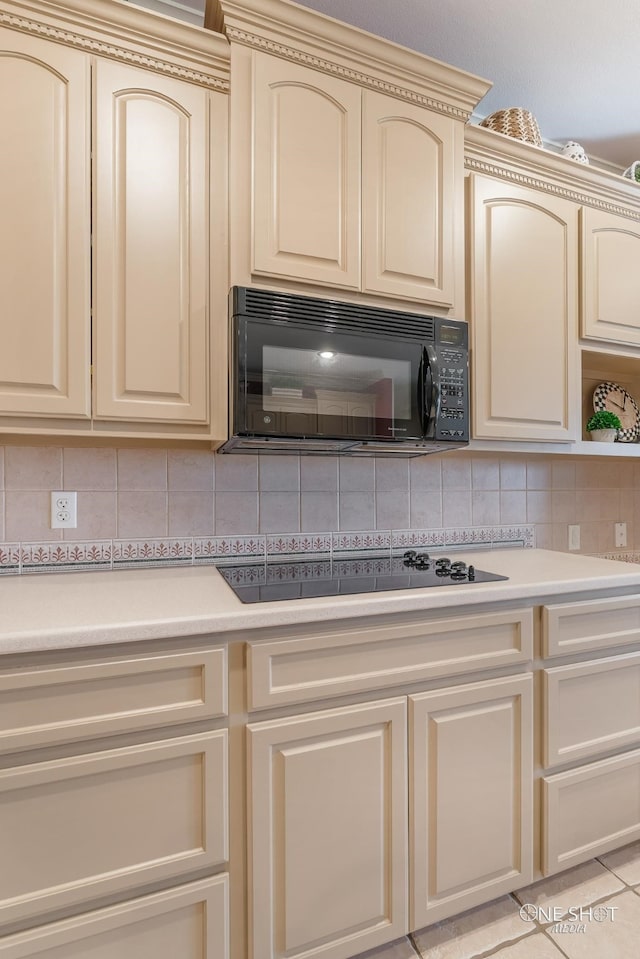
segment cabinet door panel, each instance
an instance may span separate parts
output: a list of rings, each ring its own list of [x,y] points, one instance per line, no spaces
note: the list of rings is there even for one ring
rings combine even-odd
[[[90,411],[90,233],[89,58],[85,54],[39,39],[0,29],[0,122],[4,143],[12,146],[0,150],[0,285],[2,304],[0,366],[0,412],[87,417]]]
[[[532,677],[521,677],[493,680],[410,696],[411,805],[410,834],[412,893],[411,929],[419,928],[526,884],[532,878],[532,767]]]
[[[278,959],[316,955],[319,949],[327,959],[342,959],[406,934],[406,703],[404,698],[249,725],[250,811],[251,930],[253,959]]]
[[[576,439],[578,426],[577,375],[577,208],[569,201],[479,176],[471,176],[473,221],[471,278],[474,367],[474,437],[479,438],[568,441]]]
[[[97,224],[95,242],[96,306],[95,417],[203,423],[208,421],[208,295],[207,291],[208,95],[203,89],[107,61],[98,61],[96,71],[96,166],[95,177]]]
[[[363,235],[364,265],[363,290],[448,306],[454,303],[454,227],[462,216],[462,178],[461,135],[454,120],[375,92],[365,91],[363,95]]]
[[[253,121],[254,125],[253,165],[253,271],[356,289],[360,282],[360,138],[361,99],[360,88],[308,68],[259,53],[254,53]]]
[[[581,215],[583,303],[582,316],[582,335],[587,338],[614,342],[636,346],[640,344],[640,272],[638,268],[640,253],[640,224],[605,211],[582,208]]]

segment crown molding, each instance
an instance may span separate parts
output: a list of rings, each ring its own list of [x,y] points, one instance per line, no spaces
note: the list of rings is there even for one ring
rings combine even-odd
[[[228,43],[222,36],[118,0],[0,0],[0,25],[79,49],[167,75],[220,92],[229,92],[230,51]]]
[[[223,25],[226,36],[232,42],[267,52],[395,97],[412,102],[463,121],[467,120],[478,102],[492,85],[487,81],[286,0],[208,0],[205,16],[205,24]]]
[[[604,210],[629,218],[640,219],[640,187],[619,174],[577,163],[557,153],[542,149],[488,129],[468,125],[465,129],[465,169],[492,176],[568,199],[576,203]]]

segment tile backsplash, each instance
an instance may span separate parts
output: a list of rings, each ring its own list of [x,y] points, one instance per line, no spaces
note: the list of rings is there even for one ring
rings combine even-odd
[[[567,550],[569,524],[580,524],[582,553],[614,553],[614,523],[627,523],[627,551],[640,548],[640,463],[626,460],[528,454],[490,454],[461,451],[412,459],[229,455],[190,450],[85,448],[0,446],[0,544],[30,544],[26,557],[43,555],[57,543],[85,543],[86,549],[109,550],[110,562],[127,539],[138,545],[146,540],[162,541],[146,548],[174,550],[177,559],[192,559],[197,543],[212,537],[264,537],[265,544],[288,534],[355,534],[359,531],[476,530],[532,525],[537,547]],[[49,521],[50,490],[75,490],[78,494],[78,528],[52,531]]]

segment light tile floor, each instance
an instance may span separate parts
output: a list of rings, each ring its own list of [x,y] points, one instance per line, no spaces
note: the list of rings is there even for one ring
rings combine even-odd
[[[487,959],[612,959],[640,959],[640,841],[618,850],[452,918],[435,924],[389,946],[363,954],[358,959]],[[557,922],[558,916],[565,916],[564,921]]]

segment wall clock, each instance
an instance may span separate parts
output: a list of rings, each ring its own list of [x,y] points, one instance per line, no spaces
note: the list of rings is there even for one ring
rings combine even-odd
[[[598,385],[594,392],[593,399],[594,411],[607,410],[617,415],[621,422],[622,426],[618,433],[618,440],[626,443],[640,439],[640,409],[631,395],[621,385],[607,381]]]

